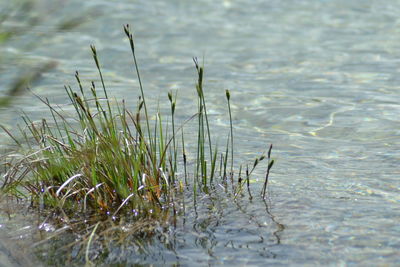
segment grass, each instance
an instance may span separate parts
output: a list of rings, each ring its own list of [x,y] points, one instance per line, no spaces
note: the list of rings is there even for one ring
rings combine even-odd
[[[75,91],[69,86],[65,86],[65,91],[74,109],[77,123],[71,122],[57,106],[50,103],[48,99],[37,96],[48,108],[53,120],[43,119],[39,122],[34,122],[27,115],[23,117],[25,124],[21,131],[24,141],[20,140],[4,127],[0,126],[16,142],[24,156],[8,164],[1,190],[7,195],[19,199],[29,199],[33,207],[43,210],[50,210],[65,222],[70,223],[79,215],[86,214],[110,216],[117,218],[133,213],[141,218],[151,218],[162,221],[171,214],[177,214],[174,203],[185,190],[193,190],[194,199],[200,192],[208,193],[217,183],[226,186],[230,182],[235,196],[241,194],[245,183],[251,197],[249,177],[261,161],[268,158],[268,165],[264,184],[260,195],[265,199],[269,173],[274,162],[271,158],[272,144],[266,154],[256,158],[251,168],[246,167],[246,178],[242,179],[242,165],[238,170],[234,168],[234,146],[230,91],[226,90],[226,96],[230,125],[225,146],[220,154],[217,143],[212,138],[203,85],[204,68],[194,59],[197,76],[196,86],[198,111],[178,127],[175,120],[176,98],[171,91],[167,94],[171,113],[165,116],[171,120],[171,127],[164,122],[164,117],[159,112],[150,117],[136,57],[135,44],[128,24],[123,29],[129,41],[135,72],[139,81],[140,96],[135,111],[128,110],[124,101],[113,105],[107,93],[106,83],[103,78],[99,56],[95,47],[91,46],[92,55],[100,78],[100,90],[94,81],[89,90],[84,90],[78,71],[75,76],[79,90]],[[188,121],[197,121],[197,142],[193,161],[188,160],[184,127]],[[195,166],[192,175],[188,170],[190,166]],[[98,229],[96,224],[93,233]]]

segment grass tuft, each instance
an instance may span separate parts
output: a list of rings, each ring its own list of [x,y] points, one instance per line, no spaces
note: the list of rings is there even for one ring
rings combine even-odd
[[[19,198],[28,198],[34,207],[44,210],[57,210],[65,223],[71,221],[77,213],[108,215],[116,217],[129,213],[137,214],[145,218],[161,218],[165,220],[165,214],[172,210],[174,215],[177,213],[174,204],[182,190],[193,190],[194,199],[199,192],[208,193],[215,182],[227,183],[227,175],[231,178],[233,188],[239,193],[245,180],[250,197],[250,175],[265,156],[263,155],[255,160],[252,167],[246,166],[246,179],[242,180],[242,166],[234,180],[233,144],[233,128],[230,91],[226,90],[230,125],[224,153],[219,154],[217,144],[213,142],[204,92],[204,67],[194,58],[197,80],[196,85],[198,112],[178,127],[175,118],[178,97],[169,91],[168,97],[172,127],[166,126],[162,114],[157,112],[154,121],[150,119],[138,65],[135,54],[135,47],[130,27],[126,24],[124,31],[129,41],[135,70],[139,82],[140,96],[135,111],[128,110],[124,102],[111,105],[102,73],[100,60],[95,46],[91,46],[92,55],[100,78],[102,90],[98,90],[94,81],[88,91],[84,89],[78,71],[75,75],[79,90],[75,91],[69,86],[65,86],[65,90],[71,104],[74,108],[76,123],[72,123],[56,105],[52,105],[46,98],[36,97],[48,107],[52,119],[35,122],[24,114],[25,127],[21,130],[25,140],[21,141],[8,130],[1,126],[5,131],[18,145],[24,156],[10,166],[4,176],[2,191],[8,195]],[[195,160],[189,160],[184,131],[185,124],[197,117],[197,144],[195,150]],[[272,144],[268,152],[268,165],[266,177],[261,195],[265,197],[269,173],[274,161],[270,159]],[[188,172],[188,166],[194,166],[194,171],[192,175]],[[230,153],[230,164],[230,173],[226,173]],[[89,240],[96,231],[96,225]]]

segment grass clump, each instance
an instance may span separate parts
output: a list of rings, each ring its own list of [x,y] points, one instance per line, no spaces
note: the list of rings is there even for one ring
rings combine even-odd
[[[48,99],[37,96],[48,107],[53,121],[43,119],[39,122],[34,122],[27,116],[23,117],[27,131],[21,130],[24,141],[19,140],[3,127],[21,148],[25,156],[19,159],[10,166],[4,176],[2,192],[17,198],[29,198],[34,208],[58,210],[67,222],[78,213],[99,214],[118,216],[123,213],[132,212],[146,218],[152,217],[160,219],[161,215],[172,211],[176,214],[175,202],[178,195],[192,186],[194,195],[198,192],[207,192],[215,183],[216,179],[223,185],[230,181],[235,195],[241,193],[244,182],[241,169],[235,176],[234,172],[233,129],[230,103],[231,99],[230,91],[226,91],[230,125],[229,133],[223,153],[219,154],[217,144],[213,143],[203,87],[204,68],[194,59],[195,67],[198,75],[196,84],[198,112],[187,121],[197,119],[197,143],[194,161],[189,163],[185,146],[184,125],[177,127],[175,120],[176,98],[172,92],[168,93],[171,113],[167,116],[171,119],[172,127],[168,130],[160,113],[156,114],[155,119],[150,118],[136,58],[133,37],[128,25],[123,28],[130,44],[136,74],[139,82],[140,96],[136,109],[132,112],[126,108],[124,101],[112,105],[108,95],[96,48],[91,46],[92,53],[100,78],[100,90],[93,81],[90,90],[84,91],[78,71],[75,76],[79,89],[75,91],[67,85],[65,90],[75,111],[77,124],[64,116],[62,111],[49,103]],[[260,161],[267,158],[263,155],[254,161],[253,166],[246,168],[247,187],[250,194],[249,177]],[[270,159],[272,145],[267,156],[269,163],[262,194],[265,198],[268,175],[273,163]],[[193,176],[188,173],[189,164],[194,167]]]

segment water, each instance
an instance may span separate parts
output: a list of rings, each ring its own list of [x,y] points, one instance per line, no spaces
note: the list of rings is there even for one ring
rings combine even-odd
[[[178,112],[189,116],[195,112],[191,100],[195,99],[195,73],[191,57],[204,58],[206,69],[206,94],[215,127],[228,125],[224,92],[229,87],[232,95],[237,162],[247,161],[263,151],[271,141],[274,145],[273,155],[276,161],[271,178],[268,212],[262,201],[241,199],[245,212],[236,203],[220,198],[210,205],[207,199],[200,206],[198,216],[190,215],[186,226],[171,230],[177,244],[172,251],[163,243],[155,243],[149,248],[150,256],[131,254],[130,262],[156,263],[260,265],[267,263],[277,265],[395,265],[400,260],[400,188],[398,164],[400,156],[399,85],[400,47],[399,21],[400,3],[388,0],[324,1],[259,1],[255,0],[217,1],[102,1],[61,1],[39,0],[29,15],[40,14],[42,21],[27,33],[14,38],[1,48],[3,56],[1,84],[10,84],[20,69],[29,69],[41,62],[56,61],[57,67],[44,75],[32,90],[61,104],[65,101],[62,84],[74,85],[73,74],[77,68],[85,80],[97,79],[88,46],[96,44],[104,69],[106,82],[114,95],[135,103],[138,93],[127,42],[123,34],[122,25],[128,23],[134,28],[139,63],[148,97],[154,107],[165,100],[167,91],[178,89]],[[1,123],[12,128],[18,120],[18,111],[22,108],[34,117],[43,116],[44,107],[29,94],[21,95],[9,109],[0,109]],[[82,24],[70,30],[58,31],[56,26],[72,15],[85,18]],[[256,176],[260,181],[253,185],[254,191],[260,191],[263,172],[259,170]],[[118,256],[114,261],[123,261],[127,254]],[[1,133],[2,142],[8,139]]]

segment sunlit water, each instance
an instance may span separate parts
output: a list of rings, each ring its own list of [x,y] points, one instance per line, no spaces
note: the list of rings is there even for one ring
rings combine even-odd
[[[264,152],[271,141],[274,145],[273,155],[276,160],[271,176],[268,206],[256,196],[251,202],[246,198],[233,202],[227,198],[204,199],[197,213],[189,213],[185,226],[180,225],[169,235],[175,237],[170,247],[164,242],[154,242],[145,255],[134,252],[118,255],[117,251],[104,262],[190,264],[263,265],[267,263],[277,265],[297,264],[302,265],[356,265],[397,264],[400,259],[400,186],[398,165],[400,156],[400,75],[400,3],[391,0],[279,1],[238,0],[200,1],[107,1],[60,1],[40,0],[28,16],[39,14],[42,21],[35,27],[24,26],[30,30],[2,45],[1,82],[9,86],[21,70],[32,68],[43,62],[52,61],[58,63],[55,69],[43,75],[43,79],[32,87],[34,92],[48,97],[58,103],[65,103],[63,84],[75,85],[73,75],[77,69],[86,83],[97,78],[89,50],[89,44],[96,44],[104,70],[106,82],[112,94],[134,104],[139,93],[132,67],[128,44],[121,27],[128,22],[135,32],[137,54],[148,98],[154,109],[166,102],[168,90],[178,90],[178,112],[184,119],[195,113],[195,74],[192,57],[204,58],[206,73],[205,91],[214,126],[229,126],[226,112],[225,89],[230,89],[232,96],[237,163],[247,161]],[[11,129],[16,125],[21,109],[35,118],[43,116],[46,109],[30,93],[17,98],[10,108],[0,110],[0,122]],[[72,16],[85,19],[78,27],[62,32],[56,30],[56,25]],[[263,170],[259,170],[252,185],[255,195],[262,189]],[[4,134],[0,134],[3,146],[9,141]],[[219,138],[223,144],[228,131]]]

